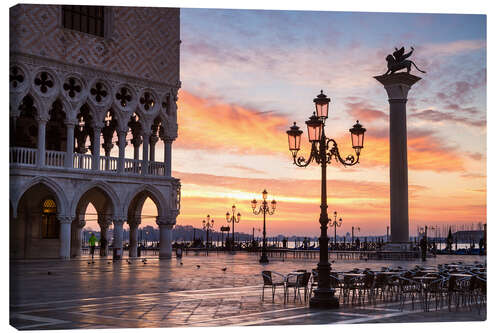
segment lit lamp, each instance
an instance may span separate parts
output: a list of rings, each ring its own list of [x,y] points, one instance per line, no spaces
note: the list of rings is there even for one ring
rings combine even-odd
[[[263,239],[262,252],[261,257],[259,261],[261,263],[268,263],[269,261],[267,257],[267,252],[266,229],[266,214],[273,215],[276,209],[277,202],[273,199],[271,202],[271,208],[266,200],[268,193],[265,189],[262,193],[263,202],[257,210],[257,200],[252,200],[251,205],[253,212],[256,215],[263,214]]]
[[[320,258],[318,264],[318,287],[314,291],[314,295],[310,300],[310,307],[315,308],[338,308],[339,302],[330,286],[330,278],[331,266],[328,259],[328,236],[327,232],[329,220],[327,210],[327,188],[326,171],[327,165],[334,161],[338,162],[345,166],[352,166],[358,164],[360,153],[364,143],[364,134],[366,130],[358,122],[350,129],[352,144],[355,154],[348,155],[343,159],[340,153],[336,140],[326,137],[324,130],[326,121],[329,113],[329,104],[331,100],[322,91],[313,101],[315,105],[315,110],[310,118],[306,122],[309,140],[311,143],[311,149],[309,157],[297,156],[300,146],[300,139],[302,132],[295,122],[287,132],[289,144],[289,149],[292,154],[294,164],[300,167],[306,167],[313,161],[321,165],[321,209],[319,221],[320,225],[321,235],[319,239],[320,247]],[[340,221],[334,221],[334,227],[340,226]]]
[[[353,127],[349,130],[351,134],[352,146],[355,151],[357,155],[359,155],[362,148],[363,148],[364,142],[364,134],[366,130],[359,122],[359,120],[357,120]]]
[[[295,157],[300,149],[301,141],[301,136],[303,132],[304,131],[300,130],[298,126],[297,127],[295,121],[292,127],[287,131],[289,142],[289,149],[292,153],[293,157],[294,155]]]
[[[229,223],[233,222],[232,223],[232,238],[231,245],[232,243],[231,249],[232,247],[232,251],[234,254],[234,225],[235,223],[239,223],[241,219],[241,215],[239,212],[235,217],[236,208],[237,207],[233,204],[231,208],[232,210],[232,217],[231,215],[228,211],[226,214],[226,221]]]

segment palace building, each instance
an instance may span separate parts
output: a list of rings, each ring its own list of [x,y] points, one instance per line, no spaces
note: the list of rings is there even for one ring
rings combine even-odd
[[[129,256],[137,256],[137,232],[145,199],[150,198],[157,207],[156,221],[160,230],[160,258],[171,258],[171,233],[180,209],[180,180],[171,176],[171,144],[177,138],[177,94],[180,87],[179,74],[180,24],[179,8],[167,8],[37,5],[24,4],[10,8],[10,258],[70,258],[80,256],[82,228],[86,225],[85,216],[89,203],[94,206],[103,239],[112,225],[113,231],[113,247],[120,256],[122,252],[124,223],[130,227]]]

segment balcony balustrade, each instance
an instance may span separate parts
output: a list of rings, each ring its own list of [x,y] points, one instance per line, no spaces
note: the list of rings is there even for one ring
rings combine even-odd
[[[23,165],[29,166],[32,165],[36,165],[37,155],[37,149],[17,147],[11,147],[10,150],[10,164]]]
[[[20,166],[37,166],[38,149],[19,147],[10,147],[9,161],[11,165]],[[45,167],[50,168],[65,168],[65,160],[66,152],[62,151],[51,151],[47,150],[45,153]],[[119,174],[120,159],[116,157],[100,156],[99,161],[99,168],[98,172],[113,173]],[[92,170],[93,156],[90,154],[73,153],[73,164],[71,168],[81,170]],[[123,163],[123,173],[128,174],[140,175],[144,161],[124,158]],[[148,161],[148,176],[165,176],[165,163],[161,162],[154,162]]]
[[[46,166],[51,167],[57,167],[59,168],[64,167],[65,156],[65,152],[57,151],[46,151],[45,160]]]

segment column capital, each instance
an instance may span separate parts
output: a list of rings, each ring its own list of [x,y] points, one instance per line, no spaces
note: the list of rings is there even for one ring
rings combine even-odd
[[[74,128],[77,124],[77,122],[70,120],[65,120],[64,123],[67,126],[65,127]]]
[[[98,215],[98,224],[101,228],[105,229],[110,227],[109,226],[113,223],[112,222],[111,218],[107,217],[99,217]]]
[[[171,229],[175,224],[175,219],[173,222],[172,219],[169,217],[163,216],[159,216],[157,217],[156,218],[156,222],[158,226],[162,227],[166,227]]]
[[[45,124],[49,121],[49,117],[44,115],[40,115],[42,116],[38,116],[36,119],[38,123],[42,123]]]
[[[154,134],[150,136],[149,140],[151,145],[155,145],[158,142],[159,138],[156,134]]]
[[[123,225],[124,222],[128,220],[124,217],[114,217],[112,220],[113,225]]]
[[[57,217],[61,225],[62,224],[71,224],[74,219],[74,217],[65,215],[58,215]]]
[[[129,217],[127,220],[128,225],[129,223],[130,228],[137,228],[141,223],[141,217],[139,216],[135,216],[133,217]]]
[[[394,73],[394,74],[375,76],[374,78],[383,85],[388,95],[390,101],[393,100],[397,100],[402,102],[407,99],[408,93],[413,84],[419,81],[421,78],[411,74],[405,73]]]

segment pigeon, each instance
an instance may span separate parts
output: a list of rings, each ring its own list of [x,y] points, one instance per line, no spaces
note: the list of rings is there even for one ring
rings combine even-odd
[[[225,267],[221,269],[223,270],[221,271],[225,272],[227,269],[227,267]]]
[[[199,270],[201,266],[200,265],[196,265]]]

